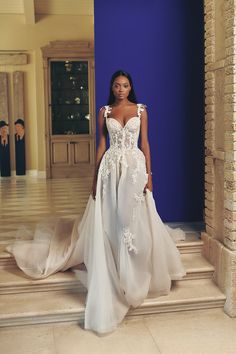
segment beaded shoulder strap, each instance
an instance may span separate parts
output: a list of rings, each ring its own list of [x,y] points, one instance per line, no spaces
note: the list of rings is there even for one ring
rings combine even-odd
[[[137,104],[138,109],[137,110],[138,117],[141,118],[141,112],[143,112],[145,108],[146,108],[148,107],[144,104],[141,103]]]
[[[106,106],[101,107],[100,111],[101,110],[104,108],[105,108],[104,113],[104,118],[107,118],[107,115],[111,112],[112,108],[108,105],[104,105]]]

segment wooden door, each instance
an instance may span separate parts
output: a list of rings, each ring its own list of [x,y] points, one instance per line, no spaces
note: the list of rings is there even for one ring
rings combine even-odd
[[[50,50],[44,48],[43,52],[46,57],[45,62],[45,74],[47,83],[45,100],[47,107],[46,123],[47,157],[47,177],[55,178],[60,177],[92,176],[94,170],[95,150],[95,127],[94,92],[94,60],[88,52],[88,48],[81,47],[79,53],[72,50],[68,53],[68,47],[65,48],[64,57],[62,57],[62,47],[55,52],[55,48]]]
[[[51,178],[66,177],[88,177],[92,175],[94,170],[94,165],[91,161],[91,156],[93,156],[93,142],[86,137],[82,138],[77,136],[71,137],[72,136],[64,137],[51,137]]]

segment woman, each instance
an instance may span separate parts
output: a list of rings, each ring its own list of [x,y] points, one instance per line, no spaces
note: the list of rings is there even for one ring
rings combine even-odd
[[[16,175],[25,175],[26,170],[25,161],[25,129],[24,120],[20,118],[15,121],[15,153],[16,171]]]
[[[84,265],[86,277],[85,284],[88,290],[85,313],[85,328],[101,333],[105,333],[114,330],[124,317],[130,306],[136,307],[141,304],[148,294],[152,293],[157,296],[169,293],[172,279],[181,279],[186,273],[181,263],[180,255],[172,238],[168,232],[174,237],[184,237],[182,230],[167,228],[162,222],[157,212],[152,195],[152,181],[150,155],[147,130],[148,118],[146,107],[142,104],[137,104],[131,78],[129,74],[123,71],[117,71],[112,75],[108,105],[100,109],[98,118],[99,128],[99,145],[97,150],[96,165],[92,190],[92,194],[89,198],[85,212],[81,221],[77,218],[74,222],[67,223],[59,218],[57,222],[49,221],[42,231],[38,230],[33,242],[25,242],[20,245],[15,244],[9,251],[15,255],[19,267],[28,275],[35,278],[42,278],[58,271],[62,271],[72,267]],[[110,140],[110,146],[106,151],[106,140],[108,132]],[[139,133],[141,139],[140,150],[138,146]],[[51,240],[47,242],[41,242],[41,235],[44,239]]]
[[[1,120],[0,123],[0,167],[1,177],[7,177],[11,176],[10,157],[10,145],[9,134],[8,123],[7,123],[3,120]]]

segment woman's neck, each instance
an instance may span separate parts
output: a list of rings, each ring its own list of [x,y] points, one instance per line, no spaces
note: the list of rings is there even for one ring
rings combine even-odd
[[[122,100],[116,99],[114,103],[112,104],[115,106],[124,106],[128,104],[129,103],[131,102],[127,99],[120,99]]]

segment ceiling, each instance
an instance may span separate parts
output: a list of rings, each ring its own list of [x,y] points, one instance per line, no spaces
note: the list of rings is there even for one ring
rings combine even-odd
[[[34,19],[36,15],[70,15],[86,15],[93,16],[94,6],[93,0],[6,0],[0,0],[0,14],[22,14],[26,16],[31,22],[33,17]]]

